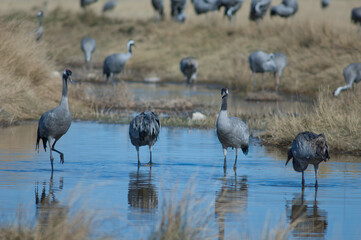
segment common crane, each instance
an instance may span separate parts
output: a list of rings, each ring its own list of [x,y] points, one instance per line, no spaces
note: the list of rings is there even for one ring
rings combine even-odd
[[[346,84],[345,86],[342,86],[336,89],[334,93],[334,96],[338,96],[339,95],[341,91],[349,89],[352,87],[353,83],[358,84],[361,80],[361,63],[352,63],[345,67],[343,74]]]
[[[216,128],[217,135],[220,142],[222,144],[224,156],[224,168],[226,168],[226,162],[227,148],[231,147],[236,149],[236,156],[234,164],[234,169],[236,169],[238,154],[240,147],[245,155],[249,154],[248,153],[250,132],[247,124],[240,119],[235,117],[228,117],[227,107],[228,93],[228,88],[222,88],[221,90],[222,102],[221,109],[217,119]]]
[[[270,6],[271,2],[271,0],[253,0],[251,1],[250,10],[249,19],[253,21],[257,21],[263,19],[263,18],[265,15]]]
[[[318,166],[322,161],[326,161],[330,159],[328,146],[326,136],[323,134],[317,134],[310,132],[305,131],[298,134],[293,141],[291,147],[288,151],[288,155],[287,160],[285,166],[292,158],[292,162],[294,170],[298,172],[302,172],[302,185],[303,187],[305,182],[304,177],[304,172],[307,168],[309,164],[314,165],[315,175],[315,187],[318,188],[318,183],[317,176]]]
[[[197,59],[193,57],[184,57],[180,62],[180,69],[184,76],[187,84],[193,84],[197,77],[198,63]]]
[[[118,4],[118,0],[111,0],[107,2],[106,2],[103,7],[103,13],[109,11],[113,10],[117,5]]]
[[[253,82],[254,88],[256,87],[255,74],[258,73],[262,73],[262,92],[264,89],[264,72],[273,72],[276,76],[276,90],[278,90],[280,81],[280,79],[282,75],[283,70],[287,64],[287,59],[285,55],[281,53],[274,53],[268,54],[262,51],[255,51],[257,52],[253,52],[249,57],[249,60],[250,68],[252,72],[253,76]]]
[[[163,0],[151,0],[152,5],[157,14],[156,18],[156,22],[160,21],[159,20],[159,19],[164,20],[164,4]]]
[[[81,48],[84,53],[85,57],[85,61],[87,65],[88,66],[91,62],[91,58],[92,54],[96,49],[96,40],[94,38],[84,37],[81,41]]]
[[[64,154],[61,152],[55,149],[55,145],[60,138],[67,132],[70,127],[72,121],[72,117],[69,109],[67,91],[68,80],[72,81],[71,77],[72,73],[69,69],[65,69],[63,73],[63,81],[62,96],[61,101],[59,106],[42,114],[38,124],[36,148],[39,152],[39,141],[42,140],[44,149],[46,152],[46,144],[48,143],[50,151],[50,156],[51,168],[53,172],[53,159],[52,150],[60,154],[60,161],[63,165],[64,161]]]
[[[330,3],[330,0],[321,0],[321,7],[324,9],[328,7]]]
[[[246,0],[220,0],[220,3],[221,7],[224,7],[224,16],[227,16],[230,22],[232,19],[232,18],[241,7],[243,3]]]
[[[43,11],[39,11],[37,14],[37,16],[39,23],[39,27],[35,30],[36,40],[36,41],[40,41],[42,39],[43,35],[43,27],[42,23]]]
[[[110,75],[111,77],[113,82],[113,77],[114,73],[118,74],[123,71],[125,65],[127,61],[131,58],[132,54],[132,46],[135,46],[135,42],[133,40],[129,40],[127,44],[128,52],[126,53],[121,53],[113,54],[105,58],[103,68],[103,75],[107,76],[106,77],[107,82],[109,78]]]
[[[272,7],[270,12],[270,16],[277,16],[277,15],[284,18],[287,18],[291,16],[294,16],[298,10],[298,4],[297,0],[283,0],[282,3],[276,6]]]
[[[186,15],[185,15],[184,11],[187,4],[187,0],[171,0],[171,15],[174,20],[179,22],[184,23],[186,19]]]
[[[152,165],[152,147],[156,142],[158,138],[160,131],[161,124],[159,118],[155,113],[148,111],[141,113],[134,118],[131,122],[129,128],[129,134],[132,144],[136,147],[138,159],[138,166],[140,165],[139,152],[139,147],[147,145],[149,146],[150,154],[150,159],[149,164]]]
[[[353,8],[351,12],[351,21],[354,23],[359,25],[358,32],[359,33],[360,33],[361,25],[361,7],[357,7],[359,8]]]
[[[197,15],[204,14],[218,10],[219,10],[220,6],[220,1],[218,0],[193,0],[194,9]]]
[[[98,1],[99,0],[80,0],[80,6],[85,9],[86,7]]]

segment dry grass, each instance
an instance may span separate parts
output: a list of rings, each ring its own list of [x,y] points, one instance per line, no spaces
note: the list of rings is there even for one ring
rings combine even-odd
[[[314,105],[313,109],[310,113],[299,116],[276,116],[268,121],[268,125],[266,142],[281,145],[290,145],[294,138],[299,132],[306,131],[311,131],[317,133],[323,133],[326,135],[331,151],[356,152],[361,153],[361,133],[360,129],[361,123],[361,112],[359,107],[361,103],[361,98],[351,91],[343,92],[338,98],[331,96],[329,89],[321,90],[316,103]]]
[[[50,99],[55,92],[50,86],[55,83],[51,73],[52,65],[46,56],[46,52],[42,45],[37,45],[34,40],[34,36],[30,34],[26,25],[18,22],[4,23],[0,24],[0,40],[1,44],[0,49],[0,81],[1,88],[0,89],[0,118],[4,121],[12,121],[20,119],[25,119],[32,118],[37,115],[47,106],[54,104],[54,101],[50,101],[45,104],[44,99]]]
[[[73,217],[70,217],[66,209],[60,208],[55,208],[53,209],[49,209],[48,215],[45,222],[37,221],[35,226],[21,216],[19,216],[13,224],[0,224],[0,239],[5,240],[11,239],[32,240],[46,240],[50,239],[57,240],[75,240],[90,239],[94,230],[92,230],[92,220],[82,213],[80,213]],[[105,237],[101,239],[107,239]]]

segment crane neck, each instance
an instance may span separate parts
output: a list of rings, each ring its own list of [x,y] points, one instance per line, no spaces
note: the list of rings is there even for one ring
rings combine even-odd
[[[68,77],[63,75],[63,81],[62,96],[62,102],[65,97],[67,100],[68,95],[67,94],[68,90],[67,87],[68,81]]]
[[[42,26],[42,17],[40,16],[38,16],[39,26]]]
[[[223,97],[222,96],[222,100],[221,111],[227,111],[227,107],[228,95],[227,95]]]
[[[131,56],[132,52],[132,45],[129,45],[128,48],[128,52]]]

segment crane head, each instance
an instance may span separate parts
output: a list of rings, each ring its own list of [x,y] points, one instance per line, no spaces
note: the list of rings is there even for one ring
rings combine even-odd
[[[227,88],[222,88],[221,91],[221,95],[223,99],[225,97],[228,96],[229,93]]]
[[[69,79],[72,83],[72,77],[71,79],[72,71],[68,69],[65,69],[63,73],[63,78]]]

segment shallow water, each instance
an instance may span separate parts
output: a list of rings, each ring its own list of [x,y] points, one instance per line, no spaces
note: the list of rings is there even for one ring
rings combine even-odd
[[[320,164],[319,181],[319,190],[315,192],[313,168],[308,169],[305,175],[306,187],[303,193],[301,187],[301,174],[294,172],[290,165],[285,167],[286,151],[260,146],[257,140],[252,139],[248,156],[240,155],[236,174],[233,170],[234,151],[229,149],[227,172],[223,172],[223,153],[214,130],[205,130],[162,127],[159,140],[154,147],[153,156],[154,164],[151,168],[142,164],[138,171],[135,147],[130,143],[127,125],[74,122],[69,131],[57,144],[58,150],[65,152],[65,162],[62,166],[59,162],[59,157],[55,155],[54,172],[51,176],[48,152],[41,150],[39,154],[34,151],[37,123],[32,123],[0,130],[0,220],[13,219],[19,208],[27,211],[28,216],[45,222],[48,217],[47,212],[50,207],[64,209],[70,204],[70,211],[82,209],[106,221],[98,230],[126,239],[132,239],[146,236],[159,220],[164,200],[170,195],[179,200],[186,194],[202,199],[200,205],[204,211],[212,216],[210,224],[215,226],[214,231],[219,238],[236,239],[242,236],[260,237],[265,225],[276,228],[282,221],[286,226],[300,214],[305,214],[305,221],[296,225],[290,239],[359,239],[361,231],[359,220],[361,213],[361,158],[342,155],[334,155],[329,162]],[[149,153],[147,147],[142,147],[140,153],[142,163],[148,163]]]
[[[141,100],[145,101],[152,100],[160,100],[169,101],[169,99],[186,98],[192,101],[209,106],[212,110],[217,111],[220,109],[221,101],[220,93],[222,86],[209,84],[198,84],[192,87],[187,86],[183,83],[160,83],[152,84],[154,83],[147,84],[135,82],[127,82],[128,87],[130,88],[134,96],[135,100]],[[234,92],[230,92],[230,95],[228,107],[231,112],[246,112],[254,114],[281,113],[294,113],[298,114],[308,112],[312,103],[304,100],[300,101],[300,97],[290,96],[283,96],[281,101],[262,101],[261,105],[258,101],[246,101],[244,96]],[[264,93],[260,92],[258,94],[262,95]]]

